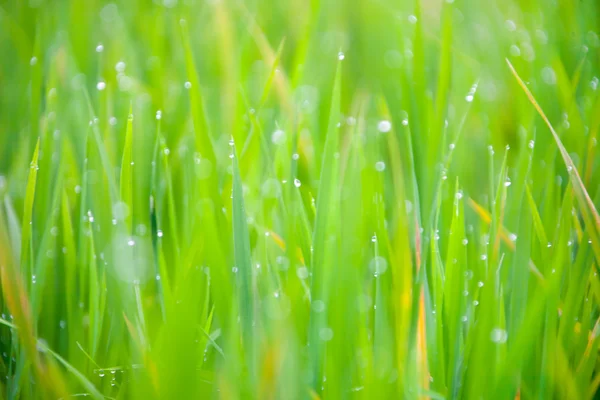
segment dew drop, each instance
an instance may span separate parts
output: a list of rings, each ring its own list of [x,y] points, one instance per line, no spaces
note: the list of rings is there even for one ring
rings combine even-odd
[[[126,66],[125,62],[121,61],[119,61],[115,66],[115,70],[119,73],[123,73],[125,70]]]
[[[542,69],[541,74],[542,80],[548,85],[555,85],[557,80],[556,74],[552,67],[548,66],[547,66]]]
[[[324,302],[320,300],[314,300],[311,305],[312,309],[316,312],[319,313],[324,311],[326,306]]]
[[[279,145],[284,144],[286,141],[286,136],[284,131],[280,129],[277,129],[272,133],[271,138],[272,143]]]
[[[371,260],[369,264],[369,268],[373,274],[377,276],[382,274],[386,272],[387,268],[387,263],[386,259],[380,256],[376,256]]]
[[[387,120],[380,120],[377,127],[379,131],[380,132],[385,133],[390,131],[391,129],[391,122]]]
[[[299,278],[303,280],[308,278],[309,274],[307,267],[303,266],[297,269],[296,273],[298,277]]]
[[[319,332],[319,338],[323,341],[330,341],[333,337],[333,330],[330,328],[321,328]]]
[[[506,20],[505,22],[505,26],[508,31],[512,31],[511,32],[516,30],[516,25],[514,21],[510,20]]]
[[[505,329],[495,328],[491,331],[490,335],[490,339],[495,343],[501,344],[506,343],[508,335]]]

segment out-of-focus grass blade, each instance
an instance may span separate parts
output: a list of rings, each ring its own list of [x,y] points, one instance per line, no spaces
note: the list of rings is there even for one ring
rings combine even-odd
[[[26,281],[27,283],[32,273],[33,259],[32,230],[33,221],[32,220],[37,175],[40,140],[38,139],[30,166],[29,178],[27,184],[24,207],[21,232],[21,252],[20,261],[21,269],[25,276]]]
[[[99,400],[103,400],[105,398],[91,382],[79,371],[75,368],[66,360],[58,354],[52,350],[42,341],[38,341],[37,344],[39,348],[46,352],[50,354],[57,360],[70,372],[74,375],[83,387],[87,390],[89,395],[95,399]]]
[[[132,191],[133,189],[133,167],[132,149],[133,143],[133,118],[132,109],[130,105],[125,136],[125,142],[121,164],[120,187],[120,196],[121,200],[127,208],[125,220],[125,225],[127,229],[127,233],[131,235],[132,229],[133,199]]]
[[[533,220],[534,227],[537,235],[540,242],[540,245],[544,246],[548,243],[548,239],[539,213],[537,207],[530,190],[529,185],[526,185],[526,193]]]
[[[243,191],[241,178],[234,147],[234,155],[232,163],[233,165],[233,180],[232,207],[233,235],[235,268],[237,268],[236,281],[237,279],[240,313],[240,318],[242,326],[242,339],[246,353],[248,366],[253,379],[256,360],[255,361],[256,351],[254,343],[255,336],[253,327],[256,322],[254,314],[255,303],[254,294],[256,291],[253,282],[253,276],[248,226],[247,225],[247,217],[244,208]]]
[[[184,48],[185,62],[188,79],[191,85],[190,89],[190,102],[195,134],[197,151],[200,153],[201,157],[205,158],[216,167],[215,154],[211,138],[209,132],[209,128],[199,79],[189,38],[187,21],[182,19],[180,22]]]
[[[332,266],[331,242],[329,238],[333,223],[333,211],[339,207],[336,203],[338,186],[338,164],[335,154],[338,150],[339,140],[339,131],[338,124],[340,109],[341,85],[341,62],[338,62],[335,78],[324,151],[317,202],[313,239],[313,243],[311,291],[311,302],[319,301],[327,305],[327,290],[329,274],[329,270]],[[322,377],[323,344],[319,336],[321,329],[328,329],[326,323],[325,312],[316,311],[314,306],[311,310],[308,342],[310,346],[310,369],[313,374],[310,385],[315,391],[320,392],[320,382]]]

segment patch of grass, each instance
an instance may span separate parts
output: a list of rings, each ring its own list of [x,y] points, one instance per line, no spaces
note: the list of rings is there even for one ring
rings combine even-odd
[[[209,1],[8,1],[0,3],[0,399],[61,398],[84,395],[99,399],[256,398],[439,398],[596,398],[599,385],[600,283],[597,273],[600,249],[598,134],[599,127],[600,5],[592,1],[373,1],[369,0]]]

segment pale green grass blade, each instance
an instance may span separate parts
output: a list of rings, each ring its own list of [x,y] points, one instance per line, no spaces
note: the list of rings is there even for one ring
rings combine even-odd
[[[548,127],[559,150],[573,184],[573,189],[580,204],[582,216],[584,220],[589,227],[589,233],[592,241],[592,245],[597,261],[600,262],[600,236],[598,232],[600,228],[600,216],[581,179],[578,171],[569,154],[563,145],[561,140],[532,94],[523,82],[510,62],[507,60],[510,69],[525,93]]]

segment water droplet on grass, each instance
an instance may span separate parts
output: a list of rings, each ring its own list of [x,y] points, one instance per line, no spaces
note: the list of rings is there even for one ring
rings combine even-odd
[[[119,61],[115,66],[115,70],[119,73],[123,73],[125,71],[126,67],[126,66],[125,62],[121,61]]]
[[[387,120],[380,120],[377,127],[380,132],[385,133],[390,131],[391,129],[391,122]]]
[[[296,273],[298,277],[299,278],[303,280],[308,278],[309,274],[307,267],[303,266],[297,269]]]
[[[491,331],[490,335],[490,339],[495,343],[501,344],[506,343],[508,335],[505,329],[495,328]]]
[[[325,306],[326,307],[324,302],[320,300],[316,300],[312,302],[311,306],[313,310],[314,311],[318,313],[322,312],[325,310]]]
[[[521,51],[519,47],[518,46],[513,44],[512,46],[511,44],[509,51],[511,56],[515,57],[519,57],[521,55]]]
[[[542,79],[546,84],[551,85],[555,85],[557,80],[556,74],[552,67],[548,66],[547,66],[542,69],[541,74]]]
[[[284,144],[286,141],[286,136],[284,131],[280,129],[277,129],[272,133],[271,138],[272,143],[279,145]]]
[[[330,341],[333,337],[333,330],[330,328],[321,328],[319,332],[319,338],[323,341]]]
[[[369,266],[370,271],[375,275],[380,275],[386,272],[387,268],[387,263],[386,259],[380,256],[376,256],[370,261]]]

